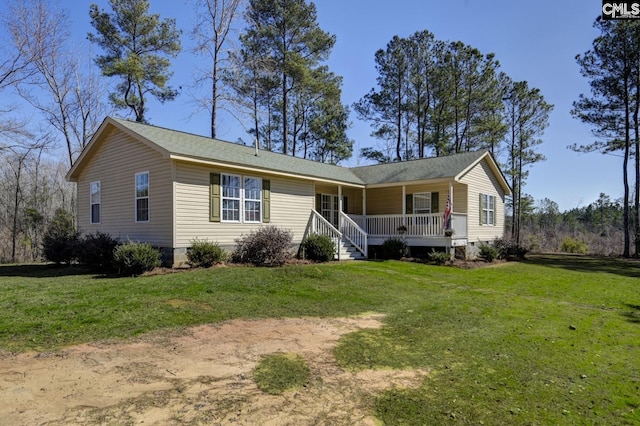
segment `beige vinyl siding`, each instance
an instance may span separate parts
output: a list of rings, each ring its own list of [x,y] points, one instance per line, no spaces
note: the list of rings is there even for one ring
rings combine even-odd
[[[403,203],[402,198],[402,187],[386,187],[382,188],[367,189],[367,215],[401,214],[402,214],[402,207]]]
[[[292,230],[295,244],[301,242],[315,200],[313,184],[311,182],[251,173],[243,174],[235,170],[209,167],[181,162],[175,164],[176,172],[176,181],[175,185],[176,199],[175,213],[176,219],[176,248],[186,248],[194,238],[207,239],[229,249],[235,246],[235,239],[263,226],[276,226]],[[247,223],[209,222],[209,195],[210,173],[229,173],[271,180],[271,221],[265,224]]]
[[[78,194],[78,226],[83,233],[105,232],[123,241],[144,241],[160,247],[172,247],[172,193],[171,164],[170,160],[162,158],[161,154],[121,132],[115,130],[106,135],[79,176],[77,188]],[[135,222],[135,175],[140,172],[149,172],[149,222]],[[101,224],[90,224],[89,184],[95,181],[101,181]]]
[[[467,202],[469,215],[468,216],[468,238],[469,242],[492,241],[497,238],[502,238],[504,234],[504,211],[505,195],[495,176],[487,163],[483,160],[475,166],[461,178],[461,182],[468,184],[469,189]],[[480,220],[480,194],[486,194],[496,196],[495,215],[495,225],[481,225]]]
[[[367,215],[402,214],[402,208],[403,204],[402,197],[402,186],[375,188],[367,190]],[[406,185],[405,190],[406,195],[423,192],[438,192],[439,201],[438,212],[442,212],[445,207],[449,189],[449,183],[444,182],[435,184]],[[454,183],[453,187],[454,193],[454,212],[463,213],[467,213],[467,185],[459,183]]]

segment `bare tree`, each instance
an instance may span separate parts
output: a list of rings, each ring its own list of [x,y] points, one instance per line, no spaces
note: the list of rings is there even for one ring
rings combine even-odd
[[[196,54],[205,56],[210,59],[210,69],[196,69],[197,74],[194,86],[210,85],[210,91],[204,95],[194,94],[193,96],[200,108],[209,110],[211,120],[211,137],[216,139],[217,131],[217,122],[218,110],[221,106],[221,101],[225,99],[222,86],[222,69],[227,58],[224,54],[227,41],[233,25],[237,18],[244,0],[194,0],[197,20],[193,29],[191,35],[196,44],[192,50]]]
[[[89,141],[107,112],[106,107],[100,100],[106,98],[106,92],[88,65],[83,67],[78,56],[73,54],[69,42],[69,20],[66,10],[53,8],[47,0],[15,0],[10,6],[12,18],[9,27],[14,45],[21,48],[32,59],[27,68],[30,77],[26,80],[27,84],[18,84],[20,95],[42,113],[47,122],[62,135],[66,144],[69,166],[73,164],[79,153]],[[41,96],[44,92],[49,96]]]

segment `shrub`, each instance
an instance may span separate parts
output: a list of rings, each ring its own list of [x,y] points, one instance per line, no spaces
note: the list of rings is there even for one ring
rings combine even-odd
[[[59,265],[63,262],[70,264],[77,258],[78,245],[80,234],[75,228],[73,221],[72,215],[64,209],[57,209],[54,214],[54,217],[43,238],[43,254],[46,259]]]
[[[336,251],[334,243],[330,237],[326,235],[311,234],[303,241],[302,245],[305,259],[323,262],[333,260]]]
[[[117,247],[114,252],[114,264],[119,274],[124,275],[136,276],[160,266],[160,254],[150,243],[129,242]]]
[[[574,239],[570,237],[566,237],[561,244],[560,251],[568,253],[586,254],[588,252],[588,248],[586,244],[583,240]]]
[[[94,270],[102,272],[108,272],[113,270],[114,250],[119,244],[118,240],[113,238],[109,233],[102,233],[98,231],[95,235],[91,234],[85,235],[79,244],[78,257],[79,262]]]
[[[291,256],[290,252],[293,235],[291,231],[273,226],[267,226],[236,239],[236,248],[232,254],[232,261],[240,263],[250,263],[259,266],[278,266],[284,264],[287,259]]]
[[[498,258],[502,259],[511,260],[523,260],[525,256],[528,251],[527,249],[515,243],[515,241],[503,239],[496,239],[494,242],[494,246],[498,251]]]
[[[499,257],[499,250],[495,247],[492,245],[486,244],[484,244],[480,246],[480,258],[481,258],[487,262],[492,262]]]
[[[451,260],[451,256],[448,252],[436,251],[433,248],[432,250],[428,255],[428,259],[433,262],[437,265],[442,265],[450,261]]]
[[[384,259],[400,259],[404,257],[408,256],[409,252],[408,247],[405,241],[401,239],[392,237],[384,241],[381,247],[381,257]]]
[[[225,262],[227,256],[226,252],[216,243],[205,240],[203,241],[197,239],[191,241],[191,245],[186,254],[187,258],[187,263],[192,267],[199,267],[206,268],[210,267],[214,264]]]

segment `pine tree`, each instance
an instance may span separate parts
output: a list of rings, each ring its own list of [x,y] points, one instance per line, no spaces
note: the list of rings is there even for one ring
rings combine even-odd
[[[180,36],[182,32],[176,29],[175,19],[166,19],[161,21],[159,15],[149,13],[149,0],[109,0],[113,13],[102,11],[93,3],[90,8],[91,23],[97,33],[88,33],[88,39],[101,47],[106,52],[95,59],[104,76],[120,78],[120,82],[109,98],[116,107],[124,109],[128,108],[135,114],[136,122],[146,122],[146,96],[150,94],[161,102],[173,100],[179,92],[166,84],[173,73],[169,72],[170,62],[166,56],[176,57],[181,49]]]

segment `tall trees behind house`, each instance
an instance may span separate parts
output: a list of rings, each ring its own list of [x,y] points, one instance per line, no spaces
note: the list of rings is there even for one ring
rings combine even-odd
[[[315,5],[304,0],[250,0],[244,16],[248,27],[240,37],[241,50],[233,55],[235,70],[229,74],[227,80],[249,111],[253,121],[252,132],[257,142],[267,149],[279,149],[285,154],[336,162],[350,156],[352,143],[346,136],[348,109],[341,104],[340,97],[342,79],[321,63],[327,59],[335,42],[335,37],[322,30],[317,23],[317,14]]]
[[[175,58],[181,49],[180,35],[181,31],[177,29],[175,19],[167,19],[161,20],[159,14],[149,14],[149,0],[109,0],[112,13],[102,11],[94,3],[90,7],[91,24],[97,32],[88,34],[88,39],[104,49],[104,54],[97,56],[96,62],[105,77],[118,77],[120,81],[115,91],[110,94],[110,100],[118,108],[131,110],[137,122],[146,122],[147,105],[146,98],[151,95],[161,102],[173,100],[179,92],[167,84],[172,74],[169,69],[171,64],[167,56]]]
[[[208,69],[199,69],[194,85],[209,85],[210,89],[206,95],[195,95],[195,99],[199,108],[206,108],[210,115],[211,138],[217,138],[217,123],[218,111],[224,99],[224,91],[225,87],[222,77],[222,72],[228,59],[225,49],[233,25],[236,21],[241,7],[245,0],[194,0],[196,8],[196,21],[191,34],[196,44],[193,49],[193,53],[208,57],[210,61]]]
[[[511,235],[516,243],[520,245],[520,230],[523,206],[523,194],[522,190],[529,173],[527,167],[538,162],[545,160],[544,156],[536,151],[536,147],[541,144],[542,140],[538,138],[548,125],[548,116],[553,106],[545,102],[543,97],[538,89],[529,88],[527,82],[513,82],[509,88],[504,100],[506,108],[506,122],[508,129],[506,140],[508,146],[505,167],[505,171],[510,181],[512,192],[512,214]]]
[[[574,103],[573,116],[592,126],[592,133],[596,140],[590,144],[569,146],[575,150],[581,152],[596,152],[608,153],[623,151],[623,177],[624,197],[623,204],[624,238],[623,255],[628,258],[631,254],[630,186],[628,173],[631,156],[635,156],[635,169],[634,232],[635,254],[640,256],[640,193],[640,122],[639,118],[640,106],[640,23],[633,21],[606,21],[599,18],[593,24],[601,33],[593,42],[592,49],[576,57],[583,76],[589,79],[591,90],[590,96],[583,94]]]
[[[433,154],[437,156],[486,148],[494,152],[497,142],[505,135],[506,127],[502,120],[504,85],[504,76],[498,71],[499,65],[492,54],[484,55],[476,49],[459,42],[445,42],[436,40],[432,33],[425,30],[414,34],[407,38],[394,37],[385,48],[376,51],[377,86],[353,105],[354,109],[360,118],[371,123],[373,136],[388,144],[389,151],[369,149],[362,153],[370,159],[401,161]]]

